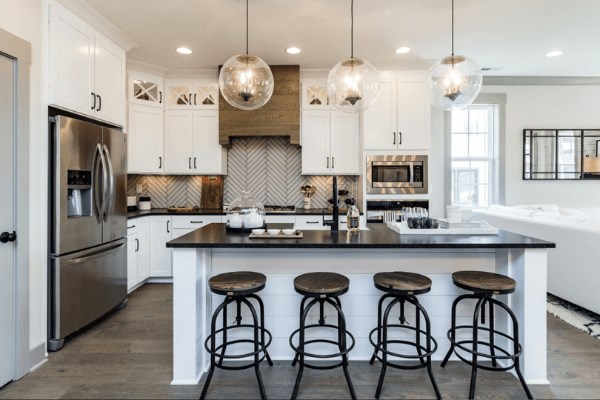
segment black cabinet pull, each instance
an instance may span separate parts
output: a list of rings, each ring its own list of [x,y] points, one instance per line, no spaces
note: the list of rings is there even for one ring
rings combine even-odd
[[[399,132],[399,145],[403,144],[402,143],[402,132]]]
[[[197,157],[194,157],[194,169],[197,169],[197,167],[196,163]]]
[[[162,167],[162,158],[163,157],[159,156],[159,169],[163,168]]]
[[[334,157],[331,157],[332,163],[331,161],[332,165],[332,169],[334,169]]]
[[[97,95],[98,101],[98,108],[95,110],[99,112],[100,111],[102,107],[102,103],[101,96],[99,95]]]
[[[192,162],[192,158],[190,157],[188,162],[189,168],[190,169],[192,169],[191,162]]]
[[[197,101],[196,103],[197,98],[197,94],[195,92],[194,97],[194,105],[197,105]]]
[[[201,224],[204,222],[202,221],[190,221],[191,224]]]
[[[91,95],[93,99],[93,103],[91,107],[91,110],[94,110],[96,107],[96,96],[94,92],[91,92]]]
[[[136,225],[131,225],[133,226],[128,226],[127,229],[131,229],[136,227]]]
[[[138,252],[139,250],[139,241],[136,237],[135,242],[136,240],[136,247],[135,251]]]
[[[320,223],[320,221],[306,221],[307,224],[316,224]]]
[[[329,157],[327,157],[327,168],[329,168]]]
[[[395,146],[396,142],[396,132],[393,132],[393,143]]]
[[[162,104],[163,98],[163,96],[162,91],[159,91],[159,104]]]
[[[193,105],[192,96],[191,92],[189,95],[189,105]]]
[[[170,222],[168,219],[167,224],[167,233],[170,233],[169,224],[170,226]]]

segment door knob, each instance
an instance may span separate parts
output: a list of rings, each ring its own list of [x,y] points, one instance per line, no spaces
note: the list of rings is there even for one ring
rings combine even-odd
[[[16,240],[17,236],[16,232],[14,230],[12,233],[6,232],[2,232],[0,235],[0,242],[2,243],[13,242]]]

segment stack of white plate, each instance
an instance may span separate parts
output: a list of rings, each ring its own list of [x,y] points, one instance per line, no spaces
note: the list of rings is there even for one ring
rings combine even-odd
[[[461,210],[459,206],[446,206],[446,220],[449,222],[461,222]]]

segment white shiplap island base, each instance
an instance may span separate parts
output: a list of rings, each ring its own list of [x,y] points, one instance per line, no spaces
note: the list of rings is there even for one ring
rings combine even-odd
[[[258,294],[265,303],[266,327],[272,333],[273,341],[268,350],[274,360],[292,360],[293,354],[289,344],[289,334],[298,327],[301,296],[294,291],[293,279],[303,273],[321,271],[340,272],[350,278],[350,290],[341,299],[349,331],[356,337],[356,345],[350,354],[350,360],[369,360],[373,350],[368,338],[369,332],[376,326],[377,303],[382,293],[373,286],[373,275],[378,272],[393,271],[415,272],[428,276],[433,283],[431,292],[418,297],[431,319],[432,333],[440,346],[432,359],[441,361],[449,347],[447,331],[450,326],[451,306],[455,297],[465,292],[452,284],[451,273],[461,270],[477,270],[495,272],[512,277],[517,281],[516,292],[508,296],[497,296],[511,308],[519,320],[520,341],[525,351],[521,359],[523,374],[528,384],[547,384],[546,369],[546,282],[547,252],[554,244],[502,231],[499,235],[483,236],[420,236],[399,235],[382,226],[358,233],[319,231],[305,231],[304,239],[290,239],[249,240],[247,234],[227,235],[223,224],[211,224],[168,243],[173,249],[173,308],[174,314],[173,385],[193,385],[199,382],[210,361],[203,344],[209,334],[211,314],[224,298],[210,292],[207,282],[211,276],[225,272],[246,270],[260,272],[267,276],[267,286]],[[462,302],[457,312],[458,324],[472,324],[473,303]],[[496,328],[508,332],[508,322],[503,313],[496,313]],[[407,306],[408,322],[414,326],[414,308]],[[333,311],[326,308],[327,323],[336,323]],[[228,314],[232,321],[235,316],[233,308]],[[394,314],[397,321],[398,312],[395,308]]]

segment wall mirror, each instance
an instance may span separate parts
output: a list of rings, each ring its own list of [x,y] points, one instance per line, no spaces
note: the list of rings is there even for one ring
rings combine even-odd
[[[587,179],[600,179],[600,129],[523,129],[523,180],[564,180]]]

